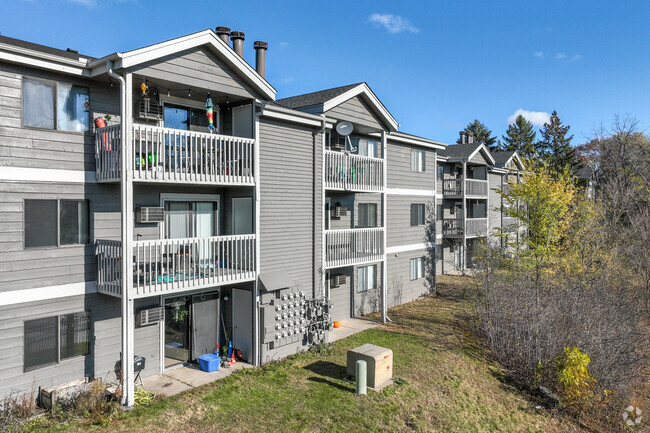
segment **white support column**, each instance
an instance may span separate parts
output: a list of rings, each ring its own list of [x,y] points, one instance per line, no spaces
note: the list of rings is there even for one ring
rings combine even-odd
[[[133,252],[133,184],[131,179],[133,170],[129,156],[131,155],[132,93],[132,77],[131,73],[125,73],[125,84],[122,90],[121,131],[122,146],[121,161],[121,220],[122,254],[121,266],[122,284],[122,364],[123,392],[122,403],[126,406],[133,406],[135,389],[134,358],[134,303],[132,289],[132,276],[131,259]]]
[[[467,249],[467,208],[466,197],[467,175],[467,161],[463,161],[463,168],[462,191],[462,199],[463,221],[463,237],[461,249],[461,267],[464,275],[466,271]]]
[[[255,261],[256,277],[254,286],[253,319],[253,364],[257,366],[261,364],[260,336],[260,330],[259,319],[260,311],[259,278],[261,262],[260,247],[261,194],[260,187],[260,133],[259,116],[256,112],[257,103],[252,105],[253,119],[252,117],[255,141],[254,150],[254,160],[253,164],[255,184],[254,190],[255,200]]]
[[[326,238],[325,234],[326,226],[326,217],[328,220],[327,226],[329,227],[330,212],[326,212],[325,203],[326,205],[325,177],[326,169],[325,164],[326,136],[327,136],[325,116],[323,114],[321,134],[321,150],[320,154],[321,160],[321,174],[320,172],[321,181],[320,196],[321,194],[320,207],[320,211],[322,214],[320,232],[321,230],[321,253],[320,272],[321,284],[325,293],[323,293],[328,303],[331,302],[329,286],[325,269],[326,251]],[[331,307],[336,309],[336,306]]]
[[[383,245],[384,257],[382,265],[382,276],[381,299],[381,322],[385,323],[389,320],[387,316],[387,284],[388,280],[387,269],[387,226],[387,197],[386,193],[387,189],[387,167],[388,163],[387,154],[387,135],[386,131],[381,131],[381,137],[382,155],[384,160],[383,171],[383,191],[381,195],[382,217],[382,225],[384,228]]]

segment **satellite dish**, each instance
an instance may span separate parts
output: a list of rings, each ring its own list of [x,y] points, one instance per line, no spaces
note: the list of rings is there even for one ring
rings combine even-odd
[[[353,126],[350,122],[344,121],[345,122],[341,122],[336,125],[336,131],[339,135],[343,136],[346,136],[350,135],[353,131]]]

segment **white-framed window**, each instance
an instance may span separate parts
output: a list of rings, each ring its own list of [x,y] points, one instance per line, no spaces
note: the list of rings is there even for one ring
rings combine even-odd
[[[438,167],[438,179],[440,180],[444,180],[444,166],[440,165]]]
[[[24,339],[24,371],[28,371],[58,363],[66,359],[90,354],[91,330],[90,312],[84,311],[80,312],[25,321],[23,325]]]
[[[425,261],[424,257],[414,258],[410,259],[410,280],[415,280],[420,279],[424,277],[424,272]]]
[[[411,149],[411,171],[420,172],[424,172],[426,164],[425,159],[425,151],[421,149]]]
[[[358,139],[358,154],[364,156],[374,157],[376,158],[378,154],[378,143],[379,142],[365,139]]]
[[[411,222],[411,226],[419,226],[425,224],[425,205],[420,203],[421,204],[411,204],[411,216],[410,220]]]
[[[361,293],[370,290],[377,288],[377,265],[371,265],[358,268],[357,285],[357,292]]]
[[[25,248],[88,244],[90,239],[89,230],[89,204],[87,200],[55,200],[25,199],[24,204],[24,244]]]
[[[441,220],[444,219],[444,209],[442,204],[438,204],[437,207],[437,220]]]
[[[377,204],[373,203],[360,203],[358,206],[358,227],[377,227]]]
[[[89,131],[89,95],[88,88],[70,84],[29,78],[23,78],[22,91],[23,126],[47,129],[85,132]]]

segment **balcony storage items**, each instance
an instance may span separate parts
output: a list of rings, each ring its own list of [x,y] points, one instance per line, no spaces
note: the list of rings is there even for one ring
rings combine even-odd
[[[198,357],[199,366],[202,371],[207,372],[212,372],[220,369],[219,368],[221,359],[219,355],[213,354],[205,354]]]
[[[254,185],[253,161],[255,140],[247,138],[205,133],[153,126],[131,125],[131,143],[129,151],[129,163],[133,164],[130,170],[132,181],[155,182]],[[114,182],[120,180],[121,166],[121,153],[125,148],[121,135],[121,125],[95,129],[96,175],[98,182]]]

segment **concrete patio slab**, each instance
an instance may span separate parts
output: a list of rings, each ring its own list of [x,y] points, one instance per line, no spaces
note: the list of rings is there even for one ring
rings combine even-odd
[[[341,321],[341,325],[339,328],[335,328],[329,332],[329,342],[333,342],[350,336],[363,331],[369,329],[379,326],[378,322],[369,319],[361,318],[349,318]]]

